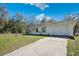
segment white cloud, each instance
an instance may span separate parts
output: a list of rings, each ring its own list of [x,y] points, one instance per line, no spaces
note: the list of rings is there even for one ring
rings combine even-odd
[[[38,15],[37,14],[36,19],[41,21],[42,19],[43,21],[43,17],[47,17],[46,18],[47,21],[53,19],[51,17],[47,16],[43,13]]]
[[[37,6],[35,7],[42,9],[40,10],[44,10],[49,7],[49,6],[43,3],[30,3],[30,5],[32,5]]]
[[[52,19],[52,18],[48,16],[47,19],[48,20]]]
[[[42,20],[45,15],[43,14],[39,14],[41,15],[37,15],[36,18],[38,20]]]

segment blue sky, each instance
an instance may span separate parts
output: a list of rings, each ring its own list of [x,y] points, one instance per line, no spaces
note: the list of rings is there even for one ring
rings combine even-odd
[[[79,12],[79,3],[48,3],[44,4],[46,3],[42,4],[43,3],[40,4],[36,3],[38,4],[30,3],[31,4],[25,3],[6,3],[8,4],[4,4],[8,10],[9,14],[12,15],[13,15],[17,12],[19,12],[26,16],[36,16],[43,13],[48,16],[51,17],[56,20],[62,20],[63,19],[65,15],[72,13],[74,13]],[[1,5],[1,4],[0,3],[0,5]]]

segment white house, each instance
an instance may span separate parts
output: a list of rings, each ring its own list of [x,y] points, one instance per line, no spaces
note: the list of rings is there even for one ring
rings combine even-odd
[[[74,29],[73,31],[73,29],[77,22],[78,21],[72,20],[68,21],[64,21],[54,22],[47,22],[42,24],[36,25],[38,26],[33,26],[29,28],[30,30],[30,34],[34,34],[38,35],[42,34],[40,35],[60,35],[69,36],[73,36]]]

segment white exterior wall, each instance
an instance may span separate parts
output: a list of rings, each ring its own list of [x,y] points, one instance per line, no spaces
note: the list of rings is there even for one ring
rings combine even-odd
[[[47,31],[46,34],[53,35],[64,35],[73,36],[73,28],[65,26],[55,26],[53,27],[47,27]]]
[[[68,23],[56,24],[53,25],[49,27],[47,27],[47,33],[49,33],[51,35],[62,35],[73,36],[74,29],[73,31],[73,29],[76,24],[76,22],[70,22]]]
[[[76,24],[76,22],[68,22],[70,23],[65,22],[63,23],[59,23],[47,25],[43,26],[39,26],[38,29],[39,32],[34,31],[33,30],[31,34],[37,34],[50,35],[62,35],[73,36],[73,29]],[[42,31],[42,27],[46,27],[46,32],[43,33]]]
[[[73,31],[74,33],[73,28],[68,28],[68,34],[69,36],[73,36]]]
[[[52,35],[68,35],[68,30],[66,25],[61,25],[63,26],[59,25],[58,26],[56,25],[52,25],[54,26],[47,27],[47,34]]]

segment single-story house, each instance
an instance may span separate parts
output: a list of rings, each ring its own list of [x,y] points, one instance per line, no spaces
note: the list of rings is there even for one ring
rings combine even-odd
[[[74,28],[74,27],[77,23],[77,21],[73,20],[68,20],[70,21],[65,21],[51,22],[47,22],[40,24],[36,25],[38,26],[33,26],[29,28],[30,32],[30,34],[41,35],[39,34],[44,35],[60,35],[69,36],[73,36]]]

